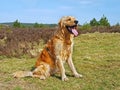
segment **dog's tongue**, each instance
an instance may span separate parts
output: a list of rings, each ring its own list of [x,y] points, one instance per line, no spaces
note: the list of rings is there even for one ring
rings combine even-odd
[[[76,29],[72,29],[72,33],[76,36],[78,36],[78,33]]]

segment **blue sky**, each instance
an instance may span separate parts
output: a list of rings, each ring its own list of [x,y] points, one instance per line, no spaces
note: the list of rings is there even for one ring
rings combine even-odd
[[[120,24],[120,0],[1,0],[0,3],[0,23],[3,22],[12,22],[16,20],[17,18],[20,22],[31,23],[36,23],[34,22],[43,23],[58,23],[59,19],[63,16],[70,15],[75,17],[79,20],[80,24],[84,24],[85,22],[89,22],[91,19],[96,18],[98,21],[103,15],[104,14],[106,16],[111,24],[116,24],[118,21]]]

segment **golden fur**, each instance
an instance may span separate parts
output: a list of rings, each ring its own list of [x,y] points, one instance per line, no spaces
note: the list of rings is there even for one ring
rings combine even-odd
[[[75,77],[82,77],[82,75],[78,74],[76,70],[72,61],[73,44],[73,40],[74,36],[77,36],[78,35],[77,28],[78,21],[73,17],[71,16],[65,16],[67,17],[62,17],[59,22],[59,24],[58,22],[59,28],[55,35],[50,39],[42,51],[39,57],[36,62],[35,66],[35,70],[34,70],[31,72],[23,72],[25,71],[21,72],[21,71],[14,73],[14,77],[22,77],[26,76],[39,77],[41,79],[45,79],[51,75],[55,74],[56,72],[60,71],[62,81],[67,81],[68,79],[66,75],[65,74],[64,62],[67,62],[73,73]]]

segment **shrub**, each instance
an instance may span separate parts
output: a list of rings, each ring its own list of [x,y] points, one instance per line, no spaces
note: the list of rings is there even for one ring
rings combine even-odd
[[[46,41],[47,43],[47,41],[54,33],[55,29],[48,29],[32,28],[7,28],[9,29],[1,30],[0,33],[0,55],[11,56],[19,57],[25,55],[27,55],[32,56],[32,55],[31,51],[36,50],[35,53],[39,52],[40,47],[43,39],[45,44]]]
[[[39,24],[37,22],[32,26],[35,28],[39,28]]]
[[[82,30],[91,30],[91,25],[88,23],[83,24],[80,28]]]
[[[31,56],[31,57],[35,56],[35,54],[39,53],[40,49],[41,49],[43,44],[40,44],[44,42],[45,43],[52,37],[55,32],[56,32],[57,28],[13,28],[9,27],[7,28],[2,28],[2,30],[0,30],[0,57],[1,55],[3,56],[16,57],[20,57],[26,55]],[[84,25],[80,27],[79,32],[80,34],[89,33],[87,32],[91,33],[98,32],[102,33],[106,32],[111,33],[115,32],[113,33],[119,32],[120,34],[120,27],[118,26],[106,27],[108,26],[91,26],[88,24],[84,24]]]
[[[21,23],[17,20],[14,22],[13,23],[13,27],[21,28],[19,27],[21,27]]]

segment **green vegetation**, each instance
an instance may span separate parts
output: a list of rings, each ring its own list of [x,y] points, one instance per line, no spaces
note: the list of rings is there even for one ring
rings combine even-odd
[[[2,25],[6,25],[19,28],[28,28],[28,27],[32,28],[30,27],[35,28],[51,28],[52,26],[52,28],[57,26],[57,24],[44,24],[36,22],[34,23],[21,23],[20,21],[16,20],[16,21],[9,23],[1,23]],[[82,26],[82,30],[88,29],[86,30],[92,30],[90,28],[95,26],[99,26],[110,27],[110,23],[106,16],[104,15],[100,18],[101,19],[97,21],[96,18],[93,18],[92,21],[91,19],[89,23],[85,23],[82,25],[80,26]],[[115,26],[119,26],[119,22],[117,22],[116,25],[112,25]]]
[[[21,23],[17,20],[14,22],[13,23],[13,27],[21,28],[19,27],[21,27]]]
[[[98,22],[94,17],[92,20],[91,19],[89,23],[85,23],[79,28],[82,30],[92,30],[92,27],[110,27],[110,24],[107,18],[106,16],[105,18],[104,14]],[[118,22],[116,26],[119,26],[119,24]]]
[[[119,22],[117,22],[115,26],[120,26]]]
[[[2,56],[0,56],[0,89],[3,90],[76,90],[120,90],[120,33],[96,33],[88,34],[90,33],[86,34],[82,34],[78,37],[75,38],[75,43],[74,48],[73,59],[75,66],[77,69],[77,71],[83,75],[83,78],[75,78],[73,77],[71,72],[67,65],[65,65],[67,69],[66,68],[66,73],[69,79],[69,81],[68,82],[64,82],[60,80],[60,75],[56,74],[56,75],[46,79],[44,81],[37,78],[32,78],[30,77],[17,79],[12,77],[12,73],[21,70],[31,70],[35,63],[36,59],[37,58],[32,58],[25,57],[20,59],[16,58],[9,58]]]
[[[83,24],[80,28],[82,30],[91,30],[92,27],[91,26],[89,23],[87,23]]]
[[[33,26],[33,27],[38,28],[39,26],[40,25],[36,22]]]
[[[107,18],[106,16],[105,18],[104,14],[98,22],[94,17],[90,22],[90,25],[93,26],[110,26],[110,24]]]
[[[103,14],[103,17],[100,19],[99,24],[101,26],[110,26],[110,23],[108,21],[107,16],[106,18]]]
[[[36,22],[33,26],[35,28],[47,28],[48,26],[44,24],[40,24]]]
[[[6,23],[0,24],[0,89],[3,90],[75,90],[73,89],[80,90],[120,90],[120,57],[120,27],[119,22],[114,25],[115,26],[110,26],[110,24],[107,18],[103,15],[99,21],[98,21],[94,18],[88,23],[86,23],[79,27],[79,31],[81,35],[79,37],[75,38],[75,44],[73,56],[73,60],[76,68],[79,73],[83,74],[83,78],[74,78],[67,65],[65,64],[66,69],[67,67],[66,74],[67,74],[69,79],[71,79],[67,82],[63,82],[60,80],[60,76],[61,75],[57,74],[43,81],[37,78],[33,78],[29,77],[17,79],[12,77],[12,73],[13,73],[20,70],[31,70],[34,66],[35,62],[37,58],[35,58],[44,46],[45,44],[52,35],[56,32],[57,28],[56,29],[57,24],[40,24],[36,22],[37,23],[22,23],[17,20],[11,23]]]
[[[110,24],[107,18],[106,16],[105,18],[104,14],[98,22],[94,17],[90,22],[90,25],[93,26],[110,26]]]
[[[90,25],[93,26],[98,26],[99,24],[99,22],[94,18],[90,21]]]

